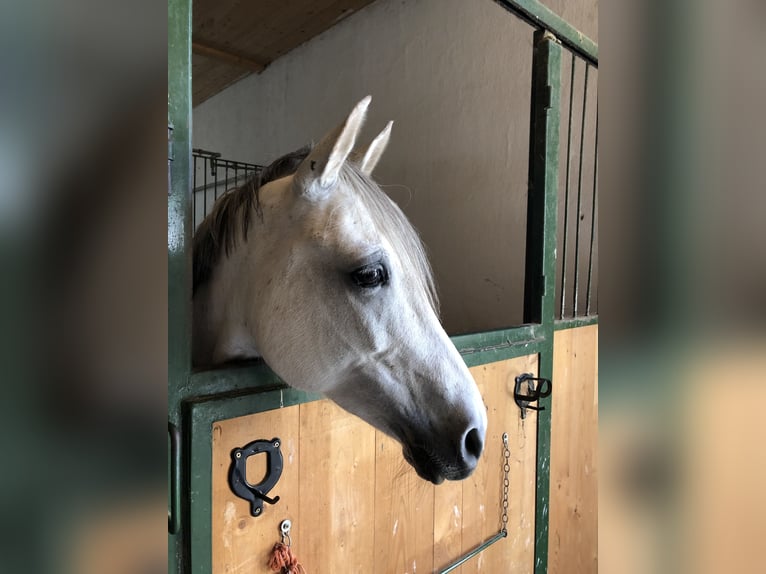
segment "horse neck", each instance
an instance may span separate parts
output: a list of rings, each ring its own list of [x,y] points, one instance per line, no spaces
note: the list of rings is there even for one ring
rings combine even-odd
[[[228,253],[221,253],[208,281],[197,288],[193,303],[193,355],[195,365],[210,365],[217,361],[221,346],[237,346],[234,341],[245,341],[248,335],[246,327],[251,310],[248,305],[257,295],[255,284],[251,276],[259,273],[258,248],[273,240],[273,234],[269,230],[274,211],[273,206],[265,205],[268,214],[260,215],[261,210],[253,207],[250,213],[248,230],[245,236],[242,220],[236,221],[237,237]]]

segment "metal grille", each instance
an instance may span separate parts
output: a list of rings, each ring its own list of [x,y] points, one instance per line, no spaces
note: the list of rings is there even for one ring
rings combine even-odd
[[[575,53],[565,49],[562,55],[562,74],[560,156],[557,258],[556,317],[560,319],[589,316],[598,314],[598,117],[598,100],[597,96],[598,68]]]
[[[221,154],[200,149],[193,149],[193,195],[193,221],[195,230],[211,209],[216,200],[225,193],[242,185],[264,167],[256,164],[222,159]]]

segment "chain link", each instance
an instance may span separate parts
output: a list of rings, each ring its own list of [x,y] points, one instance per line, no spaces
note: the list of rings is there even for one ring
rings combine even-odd
[[[507,433],[504,433],[502,437],[503,443],[503,456],[504,460],[503,471],[504,476],[503,481],[503,495],[501,511],[501,532],[507,533],[508,513],[508,509],[509,501],[508,497],[509,491],[510,454],[509,445],[509,438]]]

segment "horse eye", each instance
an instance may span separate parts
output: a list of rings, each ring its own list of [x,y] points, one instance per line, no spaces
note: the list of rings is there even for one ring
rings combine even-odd
[[[350,275],[357,286],[368,289],[384,285],[388,282],[388,272],[385,266],[381,263],[375,263],[358,269]]]

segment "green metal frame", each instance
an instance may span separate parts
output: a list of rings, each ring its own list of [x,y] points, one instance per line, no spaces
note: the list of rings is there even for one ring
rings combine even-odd
[[[587,36],[572,26],[562,18],[545,6],[536,0],[493,0],[498,4],[510,11],[528,23],[534,28],[540,30],[546,30],[553,34],[559,42],[594,66],[598,66],[598,45]]]
[[[527,216],[527,250],[525,276],[525,321],[534,321],[540,324],[545,343],[540,351],[538,365],[539,377],[553,379],[553,336],[555,305],[556,260],[555,256],[558,192],[561,71],[561,48],[549,31],[539,30],[534,33],[533,47],[532,100],[530,137],[529,186]],[[549,479],[550,475],[550,440],[551,398],[547,397],[538,403],[544,410],[538,411],[535,525],[535,574],[547,573]]]
[[[576,317],[558,320],[554,321],[554,331],[563,330],[593,325],[598,323],[598,315],[590,315],[588,316]]]
[[[189,546],[189,523],[184,518],[184,469],[188,467],[188,451],[185,447],[182,420],[182,404],[177,391],[188,381],[191,369],[191,347],[190,343],[191,309],[190,286],[191,270],[190,227],[191,169],[191,121],[192,117],[191,90],[191,0],[168,0],[168,110],[169,140],[168,239],[168,416],[170,452],[169,469],[169,508],[168,568],[170,572],[186,572],[188,568]]]
[[[168,0],[168,119],[173,138],[170,154],[170,186],[168,195],[169,355],[169,571],[209,573],[212,568],[212,424],[216,421],[317,400],[319,396],[289,388],[266,365],[259,363],[195,373],[191,371],[191,157],[191,0]],[[451,337],[469,367],[534,354],[539,356],[539,377],[552,378],[554,330],[598,323],[597,316],[554,321],[555,297],[558,172],[562,44],[596,66],[598,59],[597,45],[535,0],[495,1],[537,28],[534,37],[524,320],[523,326],[475,334]],[[535,574],[547,573],[551,397],[540,400],[545,410],[538,412],[535,547]]]

